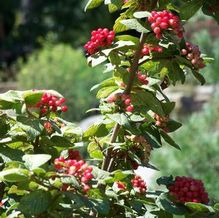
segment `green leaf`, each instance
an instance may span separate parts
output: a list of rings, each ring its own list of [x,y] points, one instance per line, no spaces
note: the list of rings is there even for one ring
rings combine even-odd
[[[169,115],[173,110],[175,107],[175,102],[164,102],[166,103],[162,103],[162,107],[165,114],[165,115]]]
[[[217,203],[214,205],[214,209],[217,211],[219,211],[219,203]]]
[[[140,43],[139,42],[139,38],[129,35],[118,35],[120,36],[116,36],[116,40],[119,41],[130,41],[136,44]]]
[[[54,146],[61,147],[68,147],[73,146],[73,143],[66,137],[61,136],[57,135],[54,135],[50,138],[52,139],[50,139]]]
[[[180,146],[177,144],[175,142],[167,133],[162,130],[160,130],[160,133],[163,139],[170,145],[176,148],[177,149],[181,150]]]
[[[104,183],[104,180],[110,178],[110,173],[106,171],[102,170],[97,167],[93,166],[93,168],[92,173],[94,177],[98,182],[98,183],[102,184],[100,183]]]
[[[179,215],[183,215],[187,213],[188,212],[186,208],[182,205],[177,205],[170,201],[168,197],[168,194],[167,193],[163,193],[157,198],[156,202],[157,206],[163,210],[168,212],[172,214]]]
[[[12,161],[22,161],[22,157],[24,154],[24,152],[20,150],[16,149],[9,148],[8,146],[1,145],[0,148],[0,156],[3,160],[5,164],[6,163]]]
[[[118,10],[122,7],[123,3],[123,1],[121,0],[110,0],[108,6],[110,14],[111,13],[112,13]]]
[[[65,177],[61,177],[61,182],[64,184],[72,184],[74,187],[79,188],[81,187],[79,183],[75,177],[73,176],[67,176]]]
[[[33,192],[21,198],[18,208],[21,212],[29,216],[38,215],[42,214],[42,213],[47,211],[51,203],[51,197],[49,192],[47,192],[40,190],[38,190]]]
[[[119,21],[129,29],[132,29],[137,31],[141,33],[144,32],[142,33],[147,33],[150,31],[146,29],[140,22],[135,19],[127,19],[125,20],[124,20]]]
[[[104,1],[105,0],[89,0],[85,7],[85,11],[87,11],[87,10],[95,8],[101,5]]]
[[[192,72],[195,77],[201,84],[202,85],[204,85],[206,83],[205,79],[200,73],[195,70],[192,70]]]
[[[213,208],[209,206],[199,203],[188,202],[184,204],[192,211],[195,212],[203,213],[208,212],[215,212]]]
[[[23,94],[24,100],[27,105],[34,105],[38,103],[41,99],[43,94],[43,91],[37,91],[39,90],[34,91],[30,90],[31,91],[25,91]]]
[[[180,9],[180,15],[182,20],[188,20],[190,18],[195,14],[196,14],[199,9],[200,9],[203,4],[203,0],[191,0],[189,1],[183,5]]]
[[[95,67],[101,64],[107,60],[107,57],[105,55],[98,53],[93,55],[92,55],[87,58],[88,65],[92,67]]]
[[[111,64],[117,66],[121,63],[120,57],[117,52],[112,51],[111,53],[110,51],[109,57]]]
[[[103,155],[98,144],[96,142],[93,142],[89,143],[89,144],[87,148],[87,150],[91,158],[97,159],[101,159],[101,160],[103,159]]]
[[[133,172],[131,171],[126,171],[117,170],[116,172],[115,170],[112,174],[112,178],[105,179],[105,181],[107,184],[112,183],[117,181],[121,181],[128,177],[128,176],[133,175]]]
[[[98,124],[94,124],[89,127],[84,133],[83,137],[88,138],[93,136],[100,137],[106,136],[108,133],[108,129],[107,129],[105,124],[101,123],[96,123]]]
[[[178,63],[179,62],[174,61],[170,61],[170,63],[169,61],[167,65],[166,63],[166,65],[168,69],[168,75],[170,79],[173,82],[174,86],[177,81],[181,81],[182,85],[185,81],[185,72],[183,71]]]
[[[137,11],[139,12],[135,12],[133,15],[134,17],[139,19],[149,17],[151,16],[151,13],[147,11]]]
[[[168,132],[173,132],[180,128],[182,125],[182,124],[178,122],[173,120],[169,120],[167,123],[167,126]]]
[[[28,139],[29,140],[33,141],[36,137],[40,135],[44,129],[43,125],[42,125],[40,120],[38,119],[33,119],[29,117],[21,116],[17,116],[17,123],[18,127],[19,127],[25,132],[26,132]]]
[[[152,93],[147,90],[145,90],[141,92],[139,91],[132,97],[132,101],[134,105],[136,105],[140,107],[145,106],[147,106],[148,109],[151,110],[157,114],[164,116],[164,112],[160,101],[156,98],[155,94]]]
[[[0,179],[1,181],[14,182],[20,182],[25,181],[29,179],[29,173],[28,171],[24,169],[14,168],[15,169],[11,169],[5,170],[0,172]]]
[[[1,94],[0,95],[0,109],[4,109],[2,110],[9,109],[15,109],[17,105],[17,104],[21,104],[21,103],[23,100],[22,96],[22,92],[21,91],[17,91],[11,90],[5,93]]]
[[[172,175],[168,177],[166,176],[165,176],[158,178],[156,182],[157,182],[158,185],[163,185],[168,186],[172,184],[173,182],[173,176]]]
[[[122,114],[117,113],[115,114],[107,114],[107,117],[114,121],[120,125],[123,126],[129,125],[129,123],[128,119],[126,115],[122,113]]]
[[[157,142],[158,141],[154,139],[152,135],[151,137],[147,132],[143,130],[143,127],[142,129],[141,127],[142,131],[144,137],[153,148],[160,148],[162,146],[161,143]]]
[[[1,115],[0,113],[0,138],[6,137],[6,135],[10,128],[10,126],[6,119],[7,119],[6,116],[7,115]]]
[[[105,98],[107,97],[112,93],[118,89],[118,86],[107,86],[109,87],[104,87],[100,89],[97,93],[97,95],[96,95],[98,99]]]
[[[107,79],[102,82],[98,85],[98,87],[103,88],[104,87],[115,86],[116,85],[115,80],[114,78],[110,78],[108,79]],[[96,86],[95,88],[97,88]],[[92,88],[91,90],[93,90]]]
[[[208,0],[204,1],[204,2],[202,10],[206,15],[214,17],[214,18],[219,24],[219,10],[218,1],[216,0]]]
[[[51,158],[51,155],[45,154],[37,154],[29,155],[27,154],[22,157],[24,158],[22,158],[25,163],[26,166],[31,170],[35,169],[43,165],[48,162]]]

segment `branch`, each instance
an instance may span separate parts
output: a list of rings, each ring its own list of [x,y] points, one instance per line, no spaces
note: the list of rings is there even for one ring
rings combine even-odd
[[[130,94],[138,68],[139,64],[139,60],[141,56],[141,52],[145,42],[147,35],[148,34],[142,33],[140,38],[140,42],[138,47],[134,55],[133,61],[130,68],[130,74],[129,81],[126,88],[124,92],[124,94]],[[114,159],[113,157],[112,159],[112,154],[113,148],[108,148],[106,152],[106,156],[103,161],[102,165],[102,169],[105,170],[110,171],[113,169]],[[113,143],[116,141],[121,126],[117,123],[114,128],[113,131],[110,142]]]

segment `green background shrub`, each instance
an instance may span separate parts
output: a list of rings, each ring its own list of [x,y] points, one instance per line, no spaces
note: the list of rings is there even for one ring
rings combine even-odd
[[[20,71],[18,77],[18,83],[20,89],[54,89],[63,94],[63,95],[67,100],[67,105],[69,106],[69,110],[65,116],[69,119],[73,121],[80,121],[85,114],[86,110],[93,106],[95,106],[96,102],[95,97],[95,92],[90,95],[89,91],[91,87],[103,79],[102,68],[96,68],[92,69],[87,66],[86,60],[82,51],[73,49],[69,46],[64,44],[60,44],[56,45],[46,44],[43,49],[36,52],[30,55],[27,62],[20,64]]]

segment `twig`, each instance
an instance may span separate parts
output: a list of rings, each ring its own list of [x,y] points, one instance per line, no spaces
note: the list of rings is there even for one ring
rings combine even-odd
[[[130,68],[130,74],[129,81],[126,88],[124,92],[124,94],[130,94],[136,74],[136,73],[138,69],[140,56],[141,56],[141,52],[145,42],[147,35],[148,34],[142,33],[140,38],[140,42],[138,47],[134,55],[133,61]],[[113,148],[108,148],[106,152],[106,156],[103,161],[102,165],[102,169],[104,170],[111,171],[113,168],[114,160],[115,159],[111,157],[112,155]],[[117,123],[114,128],[113,131],[110,142],[113,143],[116,141],[121,126]]]

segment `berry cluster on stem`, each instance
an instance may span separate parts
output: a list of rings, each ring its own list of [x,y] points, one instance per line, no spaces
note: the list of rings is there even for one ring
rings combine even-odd
[[[203,58],[201,58],[201,53],[198,46],[196,45],[191,44],[193,43],[187,42],[186,43],[186,48],[181,50],[181,54],[187,58],[187,59],[191,61],[191,62],[194,66],[195,68],[200,69],[204,68],[205,66]]]
[[[168,132],[167,123],[169,121],[169,117],[167,116],[161,116],[157,114],[154,114],[154,119],[156,120],[155,125],[159,127],[165,131],[166,132]]]
[[[135,190],[136,191],[142,194],[146,192],[147,188],[145,181],[139,176],[136,175],[131,181],[132,185]]]
[[[49,121],[46,121],[46,123],[45,121],[43,125],[44,127],[47,132],[48,133],[50,133],[48,134],[52,133],[53,130],[52,125]]]
[[[52,95],[48,93],[44,93],[42,96],[41,100],[36,104],[36,107],[40,109],[40,112],[42,116],[43,116],[52,111],[52,112],[63,111],[61,112],[65,112],[69,109],[68,108],[66,105],[62,105],[66,102],[65,98],[60,98],[56,96]]]
[[[177,203],[178,202],[182,203],[191,202],[208,204],[209,201],[208,194],[205,190],[203,183],[201,180],[197,180],[189,177],[178,177],[180,176],[176,177],[174,183],[168,187],[170,195],[174,197]]]
[[[137,77],[140,83],[145,84],[143,85],[148,85],[149,81],[148,80],[147,75],[141,73],[141,71],[138,71],[137,73]]]
[[[156,52],[161,53],[163,52],[163,48],[160,46],[155,46],[148,44],[144,44],[144,46],[142,50],[142,56],[147,55],[148,55],[152,52]]]
[[[61,156],[61,157],[55,159],[54,164],[55,169],[59,172],[62,173],[69,175],[75,176],[79,182],[81,182],[82,188],[83,186],[83,191],[87,192],[90,188],[90,187],[88,183],[93,177],[92,172],[93,168],[86,163],[85,164],[84,160],[80,160],[80,156],[78,152],[76,151],[71,151],[70,153],[69,151],[69,156],[66,160],[65,158]],[[73,157],[75,159],[70,159]]]
[[[156,36],[156,38],[161,39],[165,30],[170,30],[174,32],[179,38],[182,38],[183,36],[183,31],[179,17],[168,11],[164,10],[165,11],[152,11],[150,17],[148,17],[148,20],[151,25],[151,27]]]
[[[111,31],[106,28],[102,29],[103,28],[99,28],[99,29],[92,31],[91,35],[91,39],[84,45],[84,49],[91,55],[97,52],[102,48],[104,48],[109,46],[113,43],[115,36],[115,32],[113,31]]]

